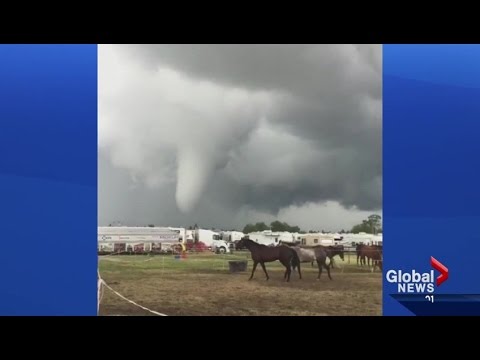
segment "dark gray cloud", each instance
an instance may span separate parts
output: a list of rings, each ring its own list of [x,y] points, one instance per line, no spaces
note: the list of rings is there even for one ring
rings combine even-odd
[[[308,98],[318,100],[320,96],[332,97],[343,94],[354,92],[366,94],[377,98],[381,98],[381,45],[301,45],[297,44],[289,45],[267,44],[243,45],[180,45],[170,44],[168,45],[130,45],[125,47],[125,52],[142,62],[154,70],[161,64],[176,69],[189,76],[233,86],[253,89],[282,90]]]
[[[100,173],[101,181],[100,218],[105,220],[125,217],[136,221],[149,218],[171,223],[201,220],[214,226],[237,226],[252,216],[288,216],[287,221],[301,221],[306,208],[327,216],[323,204],[349,222],[356,221],[368,211],[380,211],[382,203],[382,188],[381,47],[377,45],[144,45],[105,46],[100,46],[99,85],[99,142],[102,162],[110,162]],[[115,207],[105,204],[115,197]],[[116,171],[115,181],[110,175]],[[112,181],[118,185],[107,186]]]

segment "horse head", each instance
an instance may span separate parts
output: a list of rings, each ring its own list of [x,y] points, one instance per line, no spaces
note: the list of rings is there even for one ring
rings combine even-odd
[[[237,248],[241,248],[245,247],[245,239],[243,236],[236,244]]]
[[[250,240],[248,236],[243,236],[237,243],[237,248],[248,248],[249,243],[253,242]]]
[[[338,253],[340,257],[342,260],[343,262],[344,260],[344,246],[342,245],[337,245]]]
[[[330,256],[332,258],[338,254],[342,261],[344,261],[344,246],[342,245],[334,245],[328,247]]]

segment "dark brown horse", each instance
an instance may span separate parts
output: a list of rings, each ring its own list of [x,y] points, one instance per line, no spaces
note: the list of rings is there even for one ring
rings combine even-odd
[[[298,267],[300,280],[301,278],[300,261],[296,252],[289,247],[284,245],[272,247],[259,244],[247,238],[242,238],[236,245],[245,246],[251,253],[251,256],[254,263],[251,275],[249,281],[253,278],[257,265],[260,264],[265,272],[266,280],[270,279],[265,266],[265,262],[272,262],[278,260],[286,269],[284,276],[284,279],[288,282],[290,279],[292,265]]]

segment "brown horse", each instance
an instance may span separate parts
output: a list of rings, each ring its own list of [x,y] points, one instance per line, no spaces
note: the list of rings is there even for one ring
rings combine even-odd
[[[362,250],[364,246],[367,246],[363,244],[357,244],[356,246],[357,262],[357,266],[363,266],[365,263],[365,255],[362,254]]]
[[[377,267],[382,271],[383,265],[383,246],[373,245],[371,250],[370,255],[369,261],[372,260],[372,271],[375,271],[376,266]]]
[[[344,245],[334,245],[332,246],[324,247],[327,253],[327,256],[330,260],[330,265],[333,269],[334,267],[334,257],[338,255],[342,260],[343,262],[344,260]],[[312,261],[311,264],[312,268],[314,265],[314,261]]]
[[[366,265],[370,268],[370,259],[372,262],[372,268],[373,266],[372,272],[378,266],[381,271],[382,269],[382,246],[374,245],[358,245],[357,248],[357,262],[360,256],[360,265]],[[367,261],[364,260],[367,259]]]
[[[298,267],[300,280],[301,278],[300,261],[296,252],[289,247],[284,245],[272,247],[259,244],[247,238],[243,238],[236,245],[245,246],[251,253],[251,256],[254,263],[251,275],[249,279],[250,281],[253,277],[257,266],[260,263],[266,275],[266,280],[269,280],[269,276],[266,269],[265,264],[267,262],[271,262],[279,260],[286,269],[283,280],[290,281],[290,278],[292,265]]]

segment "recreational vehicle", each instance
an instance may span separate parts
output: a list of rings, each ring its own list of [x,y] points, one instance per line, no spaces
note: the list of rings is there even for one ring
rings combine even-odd
[[[335,234],[313,233],[309,233],[307,234],[302,234],[298,236],[301,245],[312,246],[319,245],[330,246],[335,245],[341,243],[342,239],[341,237]]]

